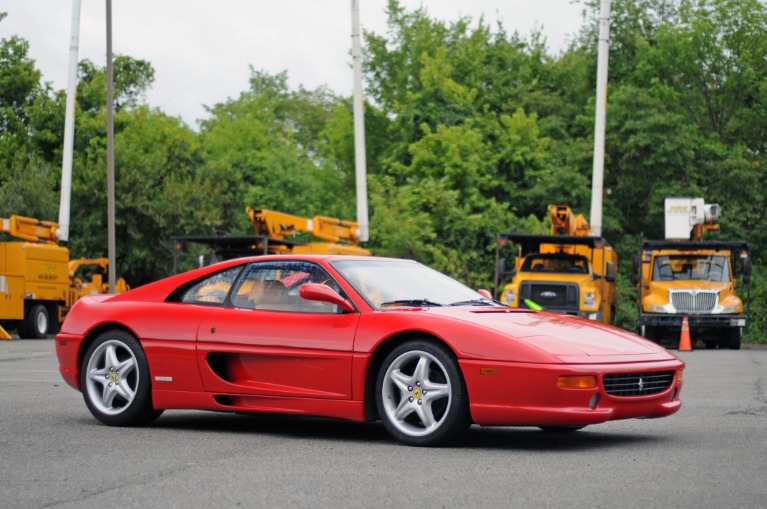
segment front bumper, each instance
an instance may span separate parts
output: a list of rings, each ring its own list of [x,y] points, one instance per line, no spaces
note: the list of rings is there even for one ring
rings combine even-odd
[[[468,391],[473,423],[490,426],[557,426],[590,425],[618,419],[665,417],[676,412],[683,406],[679,397],[682,387],[680,372],[685,366],[680,359],[652,362],[627,362],[623,364],[585,364],[581,365],[565,364],[530,364],[510,362],[466,360],[461,359],[460,363]],[[604,375],[648,371],[674,371],[675,377],[670,386],[658,393],[631,397],[618,397],[607,393],[602,380]],[[590,389],[563,389],[557,387],[557,378],[562,375],[592,374],[598,377],[598,386]]]
[[[688,319],[689,328],[717,328],[748,327],[748,316],[744,315],[701,315],[665,314],[641,313],[639,317],[639,326],[652,326],[676,328],[681,328],[685,315]]]

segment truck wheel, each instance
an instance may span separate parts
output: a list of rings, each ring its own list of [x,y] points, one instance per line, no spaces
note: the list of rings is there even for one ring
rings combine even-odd
[[[739,326],[728,331],[729,340],[728,344],[729,350],[739,350],[741,346],[741,342],[742,330]]]
[[[41,304],[35,304],[28,307],[25,315],[23,336],[32,339],[43,339],[47,337],[49,330],[49,324],[50,324],[48,312],[45,306]]]

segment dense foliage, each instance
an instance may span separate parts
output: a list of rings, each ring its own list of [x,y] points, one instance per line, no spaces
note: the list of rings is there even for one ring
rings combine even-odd
[[[512,230],[542,232],[547,203],[564,203],[585,214],[590,210],[598,0],[584,0],[584,26],[565,51],[552,55],[542,31],[525,36],[466,17],[449,23],[431,19],[425,9],[409,11],[389,0],[387,34],[365,34],[366,131],[371,221],[370,248],[377,254],[416,258],[474,286],[493,287],[495,235]],[[767,304],[764,266],[767,237],[760,218],[767,201],[764,185],[767,139],[767,11],[764,0],[617,0],[613,2],[603,232],[620,253],[620,324],[631,329],[636,318],[635,293],[629,281],[630,261],[642,240],[662,237],[662,203],[665,196],[695,196],[723,205],[721,231],[710,238],[750,241],[753,253],[752,327],[747,338],[763,341],[767,334]],[[209,107],[197,130],[145,104],[143,96],[155,77],[151,63],[119,55],[115,61],[118,272],[135,285],[166,275],[171,271],[171,235],[250,231],[244,206],[271,208],[299,215],[323,214],[354,218],[354,154],[350,100],[326,90],[290,90],[285,73],[273,75],[251,68],[250,87],[238,97]],[[63,134],[64,92],[51,89],[28,55],[28,43],[16,36],[0,40],[0,217],[16,214],[56,220]],[[79,72],[70,250],[73,256],[104,256],[106,247],[105,69],[83,60]]]

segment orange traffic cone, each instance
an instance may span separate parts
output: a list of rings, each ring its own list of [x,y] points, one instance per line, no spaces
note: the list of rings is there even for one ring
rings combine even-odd
[[[680,351],[692,351],[691,338],[690,340],[689,323],[686,315],[683,319],[682,327],[681,328],[680,341],[678,349]]]

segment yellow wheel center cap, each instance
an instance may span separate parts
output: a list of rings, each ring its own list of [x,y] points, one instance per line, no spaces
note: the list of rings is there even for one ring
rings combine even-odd
[[[416,388],[413,392],[413,396],[416,398],[420,398],[422,394],[420,388]]]
[[[114,373],[110,373],[109,378],[110,382],[114,383],[115,382],[117,381],[117,375]]]

